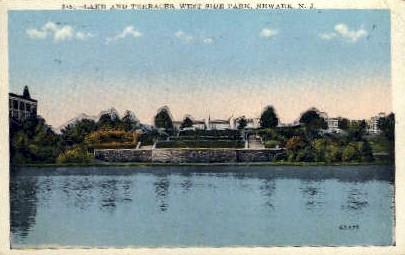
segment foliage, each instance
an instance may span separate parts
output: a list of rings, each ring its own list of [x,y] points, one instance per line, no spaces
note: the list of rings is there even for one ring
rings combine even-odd
[[[193,126],[193,122],[190,117],[188,117],[188,116],[184,118],[182,123],[181,126],[182,130],[184,128],[189,128]]]
[[[327,124],[324,118],[320,116],[319,111],[314,108],[311,108],[302,114],[299,120],[299,122],[305,126],[308,129],[314,130],[315,129],[327,129]]]
[[[359,141],[363,140],[363,136],[366,134],[367,130],[367,126],[365,120],[360,120],[362,121],[353,122],[350,124],[348,129],[347,130],[347,137],[348,141]]]
[[[227,137],[231,139],[239,139],[240,137],[240,131],[238,130],[202,130],[198,129],[196,130],[184,130],[179,132],[179,137],[189,136],[190,137],[195,137],[195,139],[199,138],[200,137],[211,137],[223,139]]]
[[[260,119],[260,126],[263,128],[273,128],[278,126],[279,120],[277,116],[273,107],[274,106],[267,106],[262,113]]]
[[[245,116],[242,116],[242,117],[238,119],[238,124],[237,128],[241,130],[246,128],[247,124],[248,124],[246,119]]]
[[[280,142],[276,140],[269,140],[264,142],[265,148],[274,148],[278,146],[279,146]]]
[[[122,118],[121,123],[122,121],[122,126],[125,131],[133,131],[137,129],[138,129],[140,124],[138,120],[135,116],[135,114],[128,110],[126,110],[123,117]]]
[[[365,162],[369,162],[374,160],[373,153],[372,149],[368,141],[367,140],[363,140],[365,141],[362,141],[357,144],[361,159],[361,161]]]
[[[339,118],[338,127],[339,129],[346,130],[349,128],[349,124],[350,124],[349,120],[346,118],[341,118],[340,120]]]
[[[162,107],[158,112],[155,117],[154,119],[155,127],[158,128],[162,128],[169,131],[173,130],[173,123],[171,115],[169,110],[168,107]]]
[[[85,140],[86,144],[93,146],[108,143],[131,143],[136,145],[139,139],[140,134],[134,131],[133,132],[129,132],[122,130],[98,130],[91,133],[85,137]]]
[[[109,113],[105,113],[101,115],[97,123],[97,129],[122,129],[123,127],[122,122],[119,117],[120,116],[113,114]]]
[[[334,144],[330,144],[326,146],[325,155],[325,162],[337,162],[341,161],[342,157],[342,153],[340,148],[338,145]]]
[[[47,124],[44,119],[39,116],[37,117],[28,119],[21,124],[11,119],[10,134],[10,155],[11,163],[20,164],[38,162],[50,163],[54,162],[61,149],[61,140]]]
[[[57,158],[56,162],[59,163],[88,163],[92,161],[94,157],[91,153],[90,154],[84,146],[75,146],[61,153]]]
[[[96,130],[96,125],[95,121],[87,119],[83,119],[81,120],[76,122],[72,124],[70,124],[61,130],[61,137],[64,145],[67,146],[71,146],[77,144],[83,143],[86,136],[90,133]]]
[[[359,150],[355,143],[349,143],[344,149],[342,155],[342,160],[346,162],[355,161],[360,161],[361,157]]]
[[[379,119],[378,128],[381,130],[383,134],[388,140],[393,141],[395,140],[395,115],[392,113],[391,113],[387,116]]]

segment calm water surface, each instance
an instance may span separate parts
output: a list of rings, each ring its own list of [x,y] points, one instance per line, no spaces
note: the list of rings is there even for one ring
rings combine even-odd
[[[393,166],[302,167],[246,166],[205,166],[163,167],[159,166],[126,168],[111,167],[93,168],[20,168],[11,176],[11,240],[13,248],[26,247],[83,246],[115,247],[198,246],[274,246],[309,245],[391,245],[393,241]]]

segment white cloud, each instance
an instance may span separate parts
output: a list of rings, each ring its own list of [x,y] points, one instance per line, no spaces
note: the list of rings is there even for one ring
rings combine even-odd
[[[193,36],[190,35],[180,30],[176,32],[175,35],[178,39],[186,43],[189,43],[193,41]]]
[[[58,29],[54,31],[54,40],[57,41],[71,40],[72,39],[74,35],[74,31],[72,27],[70,26],[64,26],[60,28],[56,28]]]
[[[47,35],[47,32],[41,30],[35,29],[27,29],[26,32],[29,37],[33,39],[45,39]]]
[[[68,25],[64,25],[62,26],[50,21],[49,21],[40,28],[39,29],[35,28],[27,29],[26,33],[30,38],[35,39],[45,39],[49,36],[51,38],[56,42],[75,39],[81,40],[85,40],[93,36],[91,33],[83,32],[80,31],[76,32],[72,26]]]
[[[339,37],[348,41],[352,42],[356,42],[360,39],[367,36],[368,32],[362,28],[361,28],[357,30],[352,30],[345,24],[341,23],[335,25],[334,30],[336,32],[327,33],[323,33],[319,34],[319,37],[324,40],[330,40]]]
[[[278,34],[278,31],[270,28],[263,28],[260,33],[260,37],[266,38],[270,38],[273,37]]]
[[[330,40],[336,37],[337,35],[336,33],[332,32],[330,33],[323,33],[319,34],[319,37],[324,40]]]
[[[123,31],[116,35],[112,37],[108,37],[106,40],[107,45],[108,44],[111,42],[123,39],[129,36],[133,38],[138,38],[142,36],[142,33],[136,30],[134,26],[128,26],[124,28]]]
[[[204,38],[203,41],[203,43],[207,44],[211,44],[215,41],[211,38]]]
[[[75,36],[76,39],[81,40],[88,40],[86,39],[90,38],[95,36],[91,33],[85,32],[77,32]]]

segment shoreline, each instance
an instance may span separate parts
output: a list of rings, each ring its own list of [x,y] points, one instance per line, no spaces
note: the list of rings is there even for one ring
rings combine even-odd
[[[107,162],[75,163],[38,163],[22,164],[16,165],[10,164],[10,169],[15,168],[21,168],[25,167],[34,168],[67,167],[134,167],[157,166],[166,166],[170,167],[177,166],[267,166],[271,167],[284,166],[299,166],[303,167],[314,166],[356,166],[379,165],[394,165],[395,167],[395,162],[391,161],[379,161],[377,162],[338,162],[334,163],[320,162],[238,162],[216,163],[158,163],[136,162],[113,162],[115,163]]]

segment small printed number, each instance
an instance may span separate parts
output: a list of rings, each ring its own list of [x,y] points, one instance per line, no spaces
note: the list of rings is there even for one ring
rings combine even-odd
[[[350,225],[339,225],[339,229],[342,230],[357,230],[359,229],[359,225],[357,224],[354,224]]]

